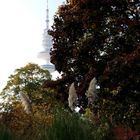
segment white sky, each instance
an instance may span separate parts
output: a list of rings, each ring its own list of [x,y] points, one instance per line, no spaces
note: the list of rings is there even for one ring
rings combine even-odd
[[[45,27],[46,11],[46,1],[48,0],[0,0],[0,68],[0,90],[4,87],[7,81],[10,74],[13,74],[14,70],[21,67],[30,62],[36,63],[38,64],[42,64],[45,62],[37,57],[38,53],[43,50],[42,43],[42,37],[43,31]],[[49,15],[50,23],[52,26],[53,20],[53,16],[57,9],[58,5],[61,5],[64,0],[49,0]]]

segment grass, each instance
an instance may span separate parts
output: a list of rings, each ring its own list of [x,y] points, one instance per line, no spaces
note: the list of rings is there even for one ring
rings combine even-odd
[[[47,140],[67,140],[65,139],[70,140],[92,140],[93,137],[91,132],[92,128],[90,124],[86,121],[81,120],[77,114],[72,114],[68,112],[62,112],[60,111],[56,116],[52,125],[48,130],[47,133],[47,137],[46,135]]]
[[[0,140],[12,140],[10,139],[14,138],[14,136],[12,132],[10,131],[11,130],[2,125],[0,125]]]
[[[106,129],[102,129],[105,127],[97,126],[85,119],[81,119],[80,115],[68,112],[63,109],[58,109],[54,114],[54,118],[52,124],[48,126],[47,126],[43,124],[35,125],[37,126],[33,128],[29,128],[23,135],[12,133],[14,131],[11,131],[5,127],[3,126],[0,127],[0,140],[109,140],[109,138],[106,138],[106,134],[108,133],[108,129],[107,131],[103,131]]]

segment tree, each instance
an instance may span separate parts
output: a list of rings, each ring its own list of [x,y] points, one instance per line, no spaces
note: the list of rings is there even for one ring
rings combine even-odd
[[[106,111],[112,105],[116,105],[114,108],[116,107],[115,113],[111,112],[114,117],[114,120],[118,120],[115,117],[119,117],[119,121],[124,120],[133,122],[136,120],[131,118],[137,114],[138,114],[140,105],[138,99],[139,99],[140,91],[139,85],[140,81],[140,40],[139,42],[140,34],[140,2],[137,0],[84,0],[80,0],[75,6],[68,4],[60,6],[58,12],[54,18],[54,23],[51,31],[48,31],[53,38],[53,48],[51,52],[51,61],[55,66],[58,71],[63,73],[62,79],[70,79],[65,81],[65,86],[69,88],[70,83],[75,82],[77,85],[77,92],[80,99],[85,99],[85,93],[92,78],[95,77],[100,88],[99,95],[99,99],[101,99],[100,106],[104,104],[103,101],[106,101]],[[117,116],[116,114],[120,114]]]
[[[37,64],[34,64],[30,63],[25,66],[15,70],[14,74],[11,74],[7,83],[1,94],[2,100],[3,98],[3,103],[1,103],[1,109],[0,116],[1,116],[0,120],[2,124],[16,132],[16,136],[19,136],[20,138],[25,135],[27,139],[27,136],[31,137],[36,136],[39,140],[41,136],[40,132],[40,129],[44,129],[51,125],[53,120],[55,110],[58,108],[62,107],[62,103],[61,105],[54,97],[54,92],[53,90],[44,88],[43,85],[46,80],[51,82],[51,76],[48,70],[40,68]],[[27,102],[31,102],[30,103],[31,110],[27,111],[28,107],[27,103],[26,102],[26,98],[29,98]],[[23,106],[24,108],[25,111],[23,111]]]
[[[25,66],[15,70],[15,73],[10,75],[7,84],[3,90],[1,94],[2,97],[4,101],[4,103],[12,104],[12,102],[20,99],[19,96],[19,94],[20,92],[26,95],[32,103],[39,102],[40,102],[42,98],[43,101],[43,97],[44,95],[42,93],[43,89],[41,87],[45,80],[50,80],[51,78],[51,76],[48,70],[45,70],[41,68],[36,64],[35,64],[30,63]]]

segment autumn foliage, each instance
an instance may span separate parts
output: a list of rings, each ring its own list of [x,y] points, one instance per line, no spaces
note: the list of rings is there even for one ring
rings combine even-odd
[[[60,108],[65,110],[64,113],[72,115],[68,110],[68,97],[70,86],[72,84],[75,97],[75,106],[79,106],[81,110],[78,115],[83,119],[88,120],[95,128],[90,131],[94,132],[94,139],[105,138],[105,134],[110,135],[110,129],[112,126],[112,131],[118,138],[123,137],[123,140],[140,133],[140,104],[139,100],[140,96],[140,4],[139,0],[67,0],[65,4],[59,6],[58,10],[54,18],[53,28],[47,32],[53,37],[53,46],[50,53],[51,57],[51,61],[55,66],[56,70],[62,74],[62,78],[53,81],[48,71],[42,70],[38,66],[30,64],[26,67],[21,69],[17,69],[16,74],[10,76],[10,79],[7,84],[2,93],[2,98],[8,100],[4,106],[7,110],[2,113],[2,120],[8,128],[13,128],[20,133],[23,134],[30,129],[34,130],[33,132],[37,132],[38,128],[42,127],[42,123],[46,127],[53,125],[54,119],[54,110]],[[29,97],[33,109],[31,114],[26,114],[20,101],[19,96],[20,90]],[[95,88],[97,96],[89,103],[86,92],[89,91],[89,86],[92,79],[95,79],[96,83],[91,89]],[[65,122],[68,119],[59,121],[54,125],[54,131],[58,127],[58,123],[68,126]],[[39,68],[39,71],[35,70],[32,74],[32,70]],[[60,134],[59,128],[56,134]],[[123,136],[120,130],[127,136]],[[93,95],[90,91],[88,95]],[[82,113],[82,118],[80,115]],[[79,125],[81,130],[81,125]]]
[[[69,87],[70,83],[74,82],[76,86],[78,96],[81,101],[80,103],[84,106],[82,103],[86,104],[86,100],[85,93],[92,78],[96,77],[97,81],[97,85],[100,87],[98,91],[99,98],[96,106],[94,106],[94,111],[99,113],[102,117],[105,113],[107,118],[109,116],[114,123],[119,122],[130,125],[132,128],[136,124],[139,116],[139,107],[140,85],[139,87],[140,79],[140,11],[140,2],[137,0],[119,0],[88,0],[84,1],[80,0],[78,1],[68,1],[68,3],[59,7],[57,14],[54,17],[54,23],[49,33],[53,38],[53,47],[51,51],[51,61],[55,66],[56,70],[63,73],[62,79],[70,79],[68,80],[64,80],[65,86],[60,93],[67,92]],[[61,84],[58,86],[61,87]]]

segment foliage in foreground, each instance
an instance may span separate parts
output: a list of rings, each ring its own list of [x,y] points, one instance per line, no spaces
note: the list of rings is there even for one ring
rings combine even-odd
[[[92,128],[90,124],[85,121],[80,120],[78,115],[77,117],[75,114],[71,114],[67,112],[63,112],[63,114],[62,111],[58,113],[55,117],[54,121],[52,125],[48,130],[47,137],[48,140],[67,140],[65,139],[70,140],[92,140],[93,138],[92,134],[91,131],[92,133]]]
[[[110,129],[109,130],[107,126],[105,131],[104,127],[99,127],[101,126],[97,125],[96,126],[85,117],[80,118],[79,114],[74,114],[67,111],[63,109],[59,109],[55,110],[55,112],[53,122],[52,121],[51,125],[44,125],[43,123],[39,124],[37,121],[35,126],[34,124],[34,127],[30,127],[23,133],[16,133],[20,131],[12,131],[13,133],[8,129],[5,129],[1,128],[0,130],[1,136],[1,140],[5,140],[6,135],[7,137],[7,140],[9,140],[8,138],[13,138],[19,140],[28,140],[26,139],[32,140],[36,139],[37,140],[67,140],[65,139],[70,140],[104,140],[109,139]],[[16,136],[16,137],[13,136],[17,135]]]
[[[14,134],[10,131],[11,130],[7,128],[3,125],[0,125],[0,140],[12,140],[14,138]]]
[[[48,140],[66,140],[64,139],[73,140],[108,140],[112,138],[113,134],[111,128],[112,128],[110,124],[106,121],[102,122],[96,122],[94,116],[93,118],[93,114],[91,115],[88,114],[88,110],[84,115],[82,115],[75,113],[71,113],[66,110],[62,109],[57,111],[60,111],[58,112],[57,112],[53,123],[51,127],[48,130],[47,136]]]

